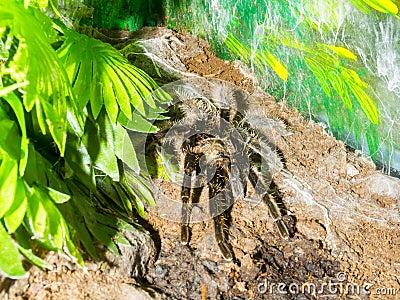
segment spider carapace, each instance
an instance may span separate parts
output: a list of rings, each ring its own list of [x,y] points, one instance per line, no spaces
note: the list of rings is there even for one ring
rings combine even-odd
[[[289,134],[283,121],[265,114],[265,110],[255,104],[247,93],[229,84],[219,81],[207,81],[206,88],[197,88],[192,85],[186,85],[175,90],[176,104],[179,108],[181,117],[174,124],[164,139],[164,144],[170,146],[178,160],[183,175],[181,193],[182,206],[181,215],[181,240],[182,244],[188,244],[190,239],[190,226],[193,207],[198,203],[204,188],[208,188],[209,215],[214,220],[215,238],[221,252],[225,259],[229,260],[233,259],[234,255],[228,240],[230,208],[236,198],[246,198],[246,188],[248,180],[254,188],[254,197],[267,205],[281,237],[285,238],[289,237],[288,227],[283,218],[283,211],[278,205],[276,199],[276,193],[271,192],[271,186],[277,187],[273,181],[273,173],[284,170],[283,158],[275,146],[274,139],[276,135],[285,136]]]

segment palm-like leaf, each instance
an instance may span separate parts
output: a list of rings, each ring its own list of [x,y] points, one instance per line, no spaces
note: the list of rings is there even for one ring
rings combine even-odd
[[[232,50],[236,55],[240,55],[241,59],[248,64],[253,59],[256,66],[260,69],[267,65],[271,67],[282,80],[287,81],[289,74],[287,70],[278,60],[275,56],[273,56],[271,52],[266,49],[263,51],[258,50],[253,56],[250,49],[250,48],[242,43],[235,37],[231,33],[227,37],[225,42],[228,48]]]
[[[157,86],[153,80],[145,73],[131,64],[117,51],[110,45],[65,28],[61,29],[67,38],[57,52],[60,58],[66,67],[68,76],[72,83],[74,92],[78,100],[78,108],[83,109],[89,102],[93,116],[97,119],[103,106],[104,106],[113,124],[117,122],[117,118],[121,123],[122,119],[126,121],[132,119],[132,113],[138,113],[144,117],[155,111],[159,113],[161,109],[157,108],[156,102],[168,100],[165,94],[159,94],[159,99],[153,99],[150,95]],[[135,130],[135,126],[131,129]]]
[[[398,8],[396,4],[390,0],[350,0],[353,4],[355,6],[361,11],[365,13],[369,13],[370,12],[370,8],[372,8],[378,11],[385,13],[396,15],[398,14]]]
[[[64,154],[67,132],[67,122],[66,118],[67,106],[67,96],[71,96],[68,80],[64,69],[49,42],[54,34],[51,30],[50,23],[47,19],[42,17],[39,11],[29,8],[25,9],[22,4],[14,0],[0,0],[0,34],[7,34],[7,39],[9,44],[16,48],[14,56],[10,57],[2,70],[2,76],[10,75],[13,84],[25,85],[19,88],[23,91],[23,101],[25,109],[30,112],[35,107],[37,122],[43,134],[49,131],[61,154]],[[45,30],[33,30],[33,28],[42,28]]]
[[[162,109],[158,108],[159,102],[170,99],[161,91],[151,93],[158,85],[141,70],[134,68],[111,46],[56,26],[49,18],[31,7],[25,8],[22,1],[12,0],[0,0],[0,98],[0,126],[4,132],[0,137],[0,253],[2,258],[0,264],[0,274],[14,278],[22,277],[26,273],[19,258],[20,253],[33,263],[45,268],[52,267],[35,255],[32,249],[38,245],[50,250],[66,252],[79,263],[83,263],[78,246],[84,247],[94,257],[98,256],[92,240],[97,239],[114,251],[118,251],[113,239],[124,241],[118,229],[135,230],[120,218],[131,219],[133,206],[142,214],[143,200],[153,204],[154,200],[140,174],[139,164],[126,128],[142,132],[149,132],[157,130],[147,119],[157,119]],[[133,170],[133,186],[119,176],[123,173],[121,160]],[[107,184],[101,189],[115,191],[107,196],[96,188],[95,174],[102,176]],[[58,53],[52,47],[53,42],[60,40],[59,32],[65,33],[63,43]],[[46,7],[47,1],[24,1],[37,4],[41,7]],[[99,207],[108,211],[110,215],[97,213]],[[58,151],[54,151],[53,144],[57,145]]]
[[[304,59],[307,66],[312,72],[324,91],[328,97],[333,98],[336,93],[348,108],[352,109],[352,102],[350,94],[354,96],[371,123],[377,124],[379,119],[379,112],[375,103],[369,96],[367,92],[368,86],[358,75],[355,71],[344,66],[341,61],[343,59],[350,59],[355,60],[356,56],[346,48],[323,44],[315,44],[315,46],[310,46],[304,43],[297,41],[284,32],[277,37],[272,33],[266,38],[265,47],[268,45],[283,45],[299,51]],[[267,49],[263,53],[259,49],[253,56],[250,48],[243,44],[231,34],[226,38],[226,44],[235,54],[240,56],[244,61],[249,62],[252,57],[255,65],[260,69],[267,65],[273,68],[280,78],[286,81],[289,73]],[[314,45],[310,41],[309,45]]]

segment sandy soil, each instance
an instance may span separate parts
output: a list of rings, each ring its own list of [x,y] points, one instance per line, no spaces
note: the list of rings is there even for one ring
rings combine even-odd
[[[88,262],[87,270],[79,270],[57,255],[51,255],[54,271],[41,272],[36,268],[32,268],[28,279],[15,282],[3,281],[2,297],[8,299],[135,299],[249,299],[398,299],[400,294],[400,219],[399,214],[400,180],[382,174],[368,157],[347,150],[343,143],[328,135],[323,128],[287,106],[284,100],[277,102],[258,88],[256,81],[242,64],[226,62],[216,57],[209,49],[207,43],[186,33],[180,34],[164,29],[151,29],[145,28],[133,34],[122,32],[130,40],[123,42],[110,32],[103,33],[100,37],[124,50],[134,38],[151,53],[147,61],[143,55],[126,54],[128,58],[162,83],[188,76],[200,76],[225,80],[237,85],[251,93],[265,111],[286,121],[293,135],[277,139],[277,145],[283,154],[288,172],[276,173],[274,177],[288,215],[286,220],[293,229],[292,236],[286,240],[279,239],[266,206],[238,199],[232,207],[229,237],[237,260],[229,262],[223,259],[215,242],[212,221],[193,224],[190,246],[180,245],[180,225],[161,218],[156,210],[149,210],[146,221],[151,225],[157,251],[143,275],[134,277],[127,275],[126,268],[131,262],[122,258],[118,264]],[[160,192],[179,201],[181,191],[167,182],[154,180]],[[154,70],[154,62],[161,70]],[[131,52],[139,52],[138,47]]]

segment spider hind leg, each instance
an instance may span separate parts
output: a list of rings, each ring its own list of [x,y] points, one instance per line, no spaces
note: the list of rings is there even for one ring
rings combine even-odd
[[[196,155],[192,153],[186,153],[185,160],[184,164],[185,168],[181,193],[181,197],[183,204],[182,203],[181,220],[181,243],[186,245],[189,241],[189,226],[191,211],[191,177],[196,168]]]
[[[181,193],[182,205],[181,228],[181,243],[188,244],[190,237],[190,230],[189,226],[193,203],[198,203],[203,187],[192,187],[192,176],[196,174],[195,181],[208,178],[209,206],[210,214],[213,218],[214,224],[215,238],[219,248],[224,258],[228,260],[232,260],[234,256],[230,245],[228,239],[229,210],[233,202],[233,196],[230,184],[230,172],[231,162],[225,146],[221,140],[204,135],[198,134],[189,138],[183,146],[183,150],[185,154],[183,183]],[[206,165],[200,166],[200,162],[203,157]],[[199,175],[200,171],[203,174]]]
[[[270,184],[276,187],[272,179],[270,174],[264,174],[261,170],[259,163],[262,157],[255,157],[257,158],[256,162],[253,161],[251,167],[249,171],[249,179],[252,185],[255,189],[257,194],[259,194],[263,201],[267,206],[272,217],[277,227],[277,231],[281,237],[286,239],[290,237],[290,233],[288,228],[286,224],[283,219],[283,215],[279,207],[275,198],[279,196],[277,192],[270,188]],[[253,158],[258,155],[252,154]]]
[[[229,210],[232,204],[233,196],[230,189],[228,172],[224,166],[217,166],[215,174],[209,183],[210,214],[215,215],[213,218],[215,234],[215,238],[219,248],[223,256],[226,260],[232,260],[234,257],[231,246],[228,241],[228,234]]]
[[[194,173],[199,174],[199,162],[201,155],[197,153],[189,151],[192,149],[190,143],[190,139],[188,144],[184,145],[184,152],[186,152],[184,163],[184,171],[183,182],[181,192],[182,207],[181,214],[181,243],[185,245],[189,243],[190,235],[190,226],[189,228],[191,213],[192,213],[193,203],[198,203],[199,201],[202,190],[202,187],[196,187],[192,188],[192,177]]]

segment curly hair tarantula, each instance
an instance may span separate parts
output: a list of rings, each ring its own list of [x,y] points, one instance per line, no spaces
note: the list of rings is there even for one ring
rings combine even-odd
[[[254,103],[248,94],[235,86],[220,80],[192,79],[174,87],[172,95],[177,102],[174,108],[178,107],[178,116],[172,126],[163,132],[163,151],[167,152],[177,158],[177,162],[181,167],[183,175],[181,193],[181,242],[185,244],[189,243],[190,235],[190,226],[193,209],[199,201],[204,187],[208,187],[209,209],[209,216],[214,219],[215,238],[223,257],[228,260],[233,259],[233,252],[228,240],[229,210],[233,203],[234,199],[246,197],[246,189],[248,180],[254,188],[256,195],[252,196],[267,205],[281,237],[285,238],[289,237],[289,229],[283,218],[282,210],[276,202],[276,197],[271,190],[271,185],[274,186],[272,174],[284,170],[284,163],[274,144],[275,136],[285,136],[289,134],[283,121],[277,118],[267,117],[262,109]]]

